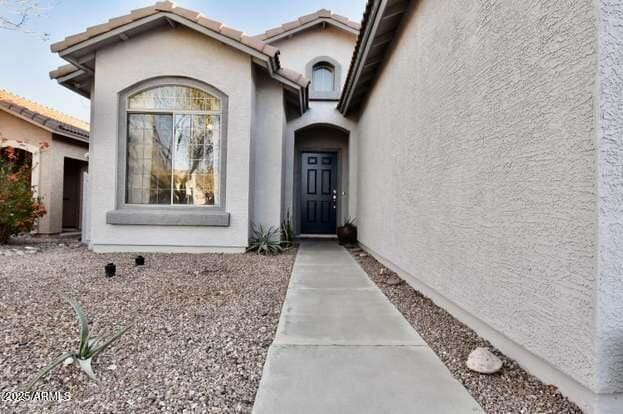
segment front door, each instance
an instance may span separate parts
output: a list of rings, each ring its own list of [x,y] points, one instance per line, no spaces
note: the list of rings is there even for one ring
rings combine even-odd
[[[302,179],[301,188],[301,234],[335,234],[336,230],[337,195],[337,153],[305,152],[302,155],[301,174]]]

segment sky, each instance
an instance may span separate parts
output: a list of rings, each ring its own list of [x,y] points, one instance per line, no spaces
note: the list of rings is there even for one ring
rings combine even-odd
[[[0,88],[46,105],[86,121],[89,119],[89,101],[49,79],[49,71],[67,62],[50,52],[50,44],[62,40],[67,36],[82,32],[88,27],[106,22],[110,18],[126,14],[134,9],[154,4],[158,0],[39,0],[39,4],[45,9],[43,14],[30,20],[27,27],[32,34],[0,28]],[[248,34],[256,34],[322,8],[326,8],[359,22],[362,16],[366,0],[205,0],[177,0],[175,4],[200,12],[209,17]],[[6,16],[8,11],[4,7],[0,1],[0,15]],[[43,39],[42,33],[49,33],[49,39]]]

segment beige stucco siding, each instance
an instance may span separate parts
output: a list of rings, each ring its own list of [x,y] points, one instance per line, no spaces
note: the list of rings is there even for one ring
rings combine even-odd
[[[480,321],[496,344],[511,342],[521,363],[536,361],[595,391],[594,303],[597,248],[595,107],[596,69],[596,18],[592,0],[555,2],[423,1],[414,6],[362,113],[358,127],[360,144],[358,215],[361,241],[378,255],[454,306],[463,320]]]
[[[599,233],[600,237],[599,260],[596,299],[596,316],[597,326],[595,340],[599,365],[596,371],[596,385],[601,392],[623,391],[623,276],[623,193],[623,105],[623,74],[620,70],[623,66],[623,3],[603,0],[599,2],[599,104],[598,121],[599,165],[598,177],[599,199]],[[623,398],[621,398],[620,411],[623,411]]]
[[[315,58],[322,56],[327,56],[337,61],[341,66],[341,79],[340,83],[343,85],[350,63],[354,47],[356,36],[352,34],[328,25],[324,30],[321,25],[316,27],[296,34],[293,37],[281,39],[273,43],[274,46],[280,49],[280,60],[283,66],[294,70],[302,74],[306,74],[306,65]]]
[[[46,170],[42,172],[41,182],[48,184],[41,186],[42,190],[49,189],[44,199],[49,200],[50,206],[48,213],[44,218],[49,224],[49,233],[58,233],[62,231],[63,203],[63,183],[65,175],[64,170],[65,158],[87,161],[86,155],[90,149],[85,145],[74,145],[65,140],[54,138],[50,148],[42,154],[43,165],[47,165]]]
[[[86,161],[86,155],[89,145],[81,143],[72,144],[70,140],[53,139],[53,134],[49,131],[6,111],[0,111],[0,138],[6,139],[5,143],[12,145],[19,143],[25,144],[25,149],[33,154],[33,173],[32,182],[38,197],[40,197],[47,211],[46,215],[40,219],[37,228],[37,232],[43,234],[53,234],[62,232],[63,188],[64,160],[65,157]]]
[[[4,138],[8,140],[21,141],[37,147],[45,143],[50,144],[53,135],[48,131],[14,115],[4,111],[0,110],[0,138]]]
[[[320,136],[320,141],[334,149],[343,148],[345,157],[340,160],[340,178],[344,192],[338,195],[339,225],[349,216],[353,217],[357,215],[357,207],[356,203],[358,178],[357,173],[357,150],[358,146],[356,121],[345,117],[336,109],[337,101],[310,101],[309,110],[301,116],[290,120],[286,124],[284,154],[284,166],[286,173],[284,177],[284,210],[293,213],[295,223],[298,209],[297,202],[296,163],[296,131],[315,125],[328,125],[347,131],[349,136],[347,145],[338,140],[332,145]],[[344,85],[356,40],[354,35],[331,26],[324,28],[318,27],[298,33],[291,37],[278,40],[272,44],[281,50],[280,59],[283,65],[305,74],[309,62],[319,57],[328,57],[340,64],[341,68],[340,84]]]
[[[282,86],[273,80],[262,70],[255,70],[255,93],[254,116],[252,140],[252,162],[251,167],[253,200],[252,205],[252,222],[258,225],[279,227],[281,221],[282,195],[284,122],[285,118],[283,90]]]
[[[96,250],[160,249],[169,251],[240,250],[247,245],[248,232],[250,140],[253,86],[251,76],[251,62],[249,56],[205,36],[181,27],[176,29],[153,31],[119,44],[98,51],[96,61],[95,85],[92,101],[93,108],[90,188],[91,222],[91,246]],[[228,96],[226,209],[231,215],[230,227],[220,227],[108,225],[106,221],[106,212],[115,209],[117,148],[118,130],[118,93],[148,78],[179,76],[191,78],[209,84]]]

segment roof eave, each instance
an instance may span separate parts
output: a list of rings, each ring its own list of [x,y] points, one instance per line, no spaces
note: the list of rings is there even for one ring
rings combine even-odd
[[[124,41],[134,36],[138,33],[151,28],[160,20],[177,23],[199,32],[229,46],[237,49],[251,56],[254,62],[258,63],[268,69],[270,76],[287,86],[296,89],[301,101],[299,107],[301,114],[307,110],[308,102],[306,91],[307,86],[300,85],[288,78],[279,74],[280,67],[279,50],[269,45],[262,46],[263,52],[225,35],[177,14],[167,11],[161,11],[141,18],[73,44],[62,50],[59,45],[63,42],[56,43],[53,47],[61,57],[76,67],[76,71],[58,78],[57,81],[62,85],[88,98],[91,92],[80,88],[76,88],[72,81],[81,76],[92,76],[94,71],[95,50],[101,46]],[[252,42],[251,38],[246,37],[248,42]]]
[[[348,25],[328,17],[322,17],[317,19],[303,24],[295,28],[270,36],[266,37],[262,36],[262,40],[265,42],[270,43],[292,36],[303,31],[308,30],[318,25],[325,24],[332,26],[357,36],[360,31]]]
[[[28,108],[22,107],[18,105],[11,104],[7,106],[0,105],[0,110],[12,115],[53,134],[61,135],[69,138],[87,143],[89,143],[88,138],[83,137],[79,135],[71,133],[70,131],[65,131],[50,127],[51,126],[45,125],[51,120],[48,117],[37,114],[41,117],[47,119],[42,123],[38,122],[31,117],[23,115],[23,110]],[[61,122],[55,121],[53,122],[57,124],[61,124]],[[88,130],[83,132],[88,135]]]
[[[385,61],[388,49],[394,43],[394,39],[402,24],[403,17],[409,8],[410,0],[368,0],[362,24],[362,30],[357,42],[343,91],[338,104],[338,109],[343,115],[347,115],[353,111],[356,106],[361,104],[366,98]]]

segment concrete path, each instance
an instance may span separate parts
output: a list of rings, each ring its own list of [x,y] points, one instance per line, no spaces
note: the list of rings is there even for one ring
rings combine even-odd
[[[399,312],[373,283],[355,260],[334,241],[303,242],[297,256],[275,340],[269,350],[253,411],[254,414],[361,414],[400,413],[443,414],[484,413],[480,407],[447,369]]]

